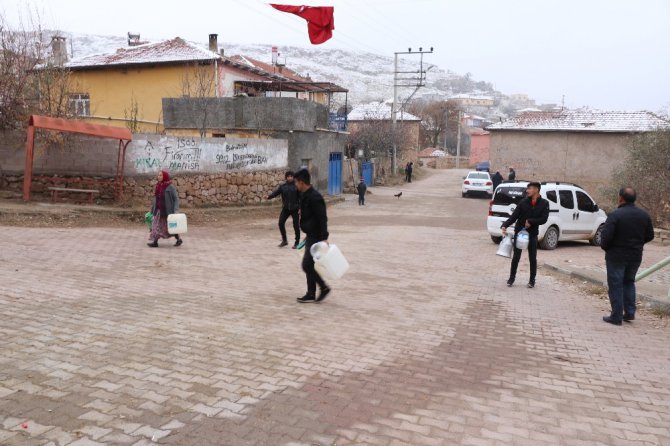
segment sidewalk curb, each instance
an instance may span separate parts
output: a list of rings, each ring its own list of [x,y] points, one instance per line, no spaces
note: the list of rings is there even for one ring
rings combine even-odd
[[[607,282],[595,276],[594,272],[578,271],[569,270],[549,263],[544,263],[543,266],[548,269],[559,273],[565,275],[573,277],[607,288]],[[657,309],[670,314],[670,301],[638,290],[636,293],[637,299],[647,307],[653,309]]]

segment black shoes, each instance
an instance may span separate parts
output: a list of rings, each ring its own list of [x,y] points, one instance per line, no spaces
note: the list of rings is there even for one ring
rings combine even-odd
[[[635,320],[635,316],[633,315],[628,315],[624,314],[623,317],[623,321],[628,322]]]
[[[157,248],[158,246],[158,242],[156,239],[155,241],[151,243],[147,243],[147,246],[154,248]]]
[[[319,295],[316,299],[316,302],[320,302],[324,300],[328,295],[331,291],[332,290],[328,287],[326,287],[321,289]]]
[[[295,299],[300,303],[315,303],[316,301],[315,297],[310,295],[306,295],[302,297]]]
[[[180,237],[176,242],[174,246],[177,247],[181,246],[183,243],[183,241]]]
[[[527,288],[531,289],[535,287],[535,283],[534,281],[530,281],[527,285]]]
[[[510,287],[514,284],[514,278],[509,278],[507,282],[507,286]]]
[[[603,316],[603,318],[602,318],[604,322],[619,326],[623,325],[621,320],[615,320],[610,316]]]
[[[279,248],[280,246],[280,248],[288,245],[288,242],[285,240],[283,240],[278,246]]]
[[[292,247],[292,249],[297,249],[299,245],[300,242],[298,241],[296,241]]]

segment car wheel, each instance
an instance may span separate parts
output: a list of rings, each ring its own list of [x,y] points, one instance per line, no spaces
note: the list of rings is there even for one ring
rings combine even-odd
[[[500,236],[495,236],[491,235],[491,240],[496,244],[500,244],[502,240],[502,237]]]
[[[545,233],[543,240],[539,244],[542,249],[548,250],[552,250],[556,248],[558,244],[559,234],[558,228],[555,226],[550,226]]]
[[[605,225],[601,224],[596,231],[594,235],[589,241],[589,243],[593,246],[599,246],[601,245],[602,233],[604,226]]]
[[[466,192],[462,192],[462,198],[466,198],[467,197],[467,193]]]

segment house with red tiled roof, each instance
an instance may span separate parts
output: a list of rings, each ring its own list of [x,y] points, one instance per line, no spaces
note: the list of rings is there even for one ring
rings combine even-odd
[[[73,113],[81,118],[108,124],[129,127],[135,131],[145,131],[154,132],[163,130],[162,99],[180,97],[231,97],[239,95],[252,96],[285,96],[314,101],[329,106],[331,95],[336,92],[346,93],[347,89],[328,82],[315,82],[279,64],[269,64],[244,56],[227,57],[219,52],[216,33],[209,36],[209,48],[203,48],[178,37],[160,42],[142,44],[119,49],[112,53],[94,55],[68,61],[63,64],[71,73],[70,107]]]

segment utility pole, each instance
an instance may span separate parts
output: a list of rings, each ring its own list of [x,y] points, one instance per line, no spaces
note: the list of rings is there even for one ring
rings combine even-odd
[[[425,86],[426,73],[431,67],[425,70],[423,68],[423,54],[429,54],[433,52],[433,47],[428,51],[423,51],[421,46],[418,51],[412,52],[411,46],[407,52],[394,52],[394,74],[392,114],[393,144],[392,171],[394,177],[397,173],[397,113],[403,109],[406,104],[420,87]],[[420,68],[416,71],[398,71],[398,56],[402,54],[420,54]],[[407,101],[398,108],[398,88],[403,87],[415,87],[414,91],[409,97]],[[401,75],[411,75],[408,77],[398,77]]]
[[[461,129],[462,111],[458,109],[457,137],[456,158],[456,168],[459,169],[460,167],[460,157],[461,135]]]

